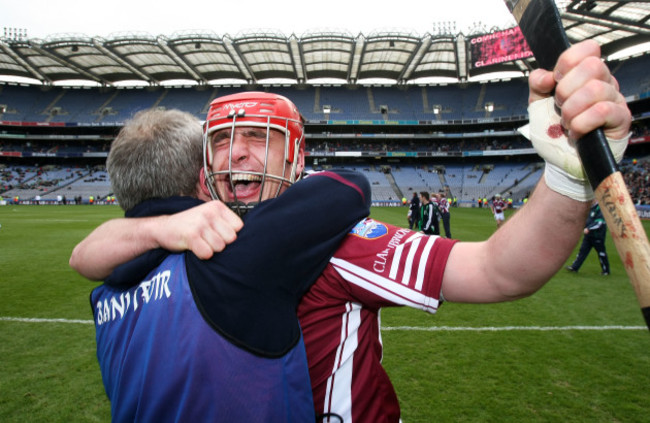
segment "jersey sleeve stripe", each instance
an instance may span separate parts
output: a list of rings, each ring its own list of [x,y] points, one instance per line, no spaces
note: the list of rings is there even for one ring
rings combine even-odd
[[[416,290],[421,291],[424,281],[425,273],[430,254],[432,250],[435,243],[439,237],[437,236],[430,236],[427,240],[420,258],[417,275],[415,287]]]
[[[416,233],[411,236],[402,244],[396,247],[394,257],[389,274],[390,279],[396,280],[398,272],[400,268],[401,256],[405,247],[413,245],[411,243],[416,241],[420,239],[424,234]]]
[[[406,238],[405,244],[409,243],[424,236],[424,234],[416,232],[417,233],[415,233],[407,239]]]
[[[358,346],[357,334],[361,323],[360,313],[361,307],[360,305],[348,302],[346,305],[346,312],[342,315],[340,339],[336,353],[336,357],[331,375],[328,377],[325,397],[324,412],[330,412],[333,410],[346,410],[351,411],[352,405],[352,391],[353,361],[352,357]],[[344,416],[345,421],[351,421],[352,416],[348,414]]]
[[[403,305],[421,309],[431,313],[433,313],[437,310],[439,303],[438,299],[428,297],[423,294],[394,281],[380,276],[340,259],[332,258],[331,263],[338,273],[347,281],[386,300],[391,302],[396,305]]]
[[[420,243],[421,238],[417,238],[412,244],[407,257],[404,270],[402,277],[402,284],[407,285],[409,284],[411,277],[413,262],[415,256]]]
[[[396,279],[402,254],[405,247],[404,244],[402,244],[395,248],[395,252],[393,262],[392,262],[389,274],[389,278],[393,280],[395,280]]]

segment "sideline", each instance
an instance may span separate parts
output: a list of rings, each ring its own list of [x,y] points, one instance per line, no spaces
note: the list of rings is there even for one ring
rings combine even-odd
[[[452,327],[448,326],[432,327],[413,327],[409,326],[387,327],[383,327],[380,329],[387,331],[474,331],[478,332],[503,331],[584,331],[589,330],[593,331],[616,330],[647,330],[646,326],[627,326],[614,325],[610,326],[515,326],[493,327]]]
[[[12,317],[8,317],[0,316],[0,321],[6,321],[28,323],[55,323],[78,324],[88,324],[92,325],[94,323],[93,320],[83,320],[67,319],[45,318],[30,318]]]
[[[463,331],[486,332],[509,331],[577,331],[632,330],[647,330],[646,326],[629,326],[613,325],[611,326],[515,326],[493,327],[456,327],[444,326],[420,327],[408,326],[382,327],[381,330],[386,331],[424,331],[428,332],[437,331]],[[6,321],[26,323],[55,323],[78,324],[93,324],[93,320],[62,319],[46,318],[34,318],[4,317],[0,316],[0,321]]]

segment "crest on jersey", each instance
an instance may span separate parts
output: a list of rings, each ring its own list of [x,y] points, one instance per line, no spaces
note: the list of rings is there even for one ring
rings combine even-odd
[[[350,234],[363,238],[368,239],[376,239],[385,235],[388,233],[388,228],[383,224],[379,222],[375,221],[371,219],[364,219],[357,224],[351,231]]]

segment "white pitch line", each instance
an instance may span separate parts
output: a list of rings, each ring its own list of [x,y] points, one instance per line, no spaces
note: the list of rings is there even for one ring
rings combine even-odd
[[[78,320],[74,319],[40,318],[31,318],[9,317],[0,317],[0,321],[7,321],[29,323],[51,323],[84,324],[94,324],[93,320]]]
[[[486,332],[509,331],[595,331],[618,330],[648,330],[643,326],[629,326],[614,325],[610,326],[515,326],[493,327],[452,327],[448,326],[432,327],[418,327],[408,326],[382,327],[381,329],[385,331],[423,331],[428,332],[441,331],[463,331]],[[78,324],[94,324],[93,320],[62,319],[48,318],[31,318],[9,317],[0,317],[0,321],[7,321],[29,323],[55,323]]]
[[[594,331],[617,330],[648,330],[643,326],[626,326],[615,325],[611,326],[515,326],[493,327],[452,327],[448,326],[432,327],[413,327],[409,326],[387,327],[382,327],[382,330],[389,331],[473,331],[480,332],[503,331],[584,331],[589,330]]]

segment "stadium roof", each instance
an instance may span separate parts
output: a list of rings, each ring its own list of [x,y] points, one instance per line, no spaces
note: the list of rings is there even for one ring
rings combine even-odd
[[[348,83],[360,83],[371,80],[380,80],[394,84],[426,82],[432,78],[465,81],[476,77],[512,71],[524,74],[535,67],[534,59],[530,58],[481,67],[472,66],[469,39],[504,28],[483,28],[468,34],[443,32],[423,35],[401,31],[352,35],[339,31],[306,33],[298,36],[269,31],[242,33],[234,37],[212,33],[178,32],[168,37],[139,33],[121,34],[108,39],[71,34],[41,39],[27,39],[7,36],[0,38],[0,76],[28,78],[44,84],[57,84],[83,81],[99,85],[114,85],[125,82],[160,85],[176,81],[217,85],[228,83],[255,84],[280,81],[292,84],[316,83],[325,79]],[[571,43],[594,38],[602,47],[604,57],[633,46],[650,42],[650,3],[643,1],[574,0],[557,2]]]

